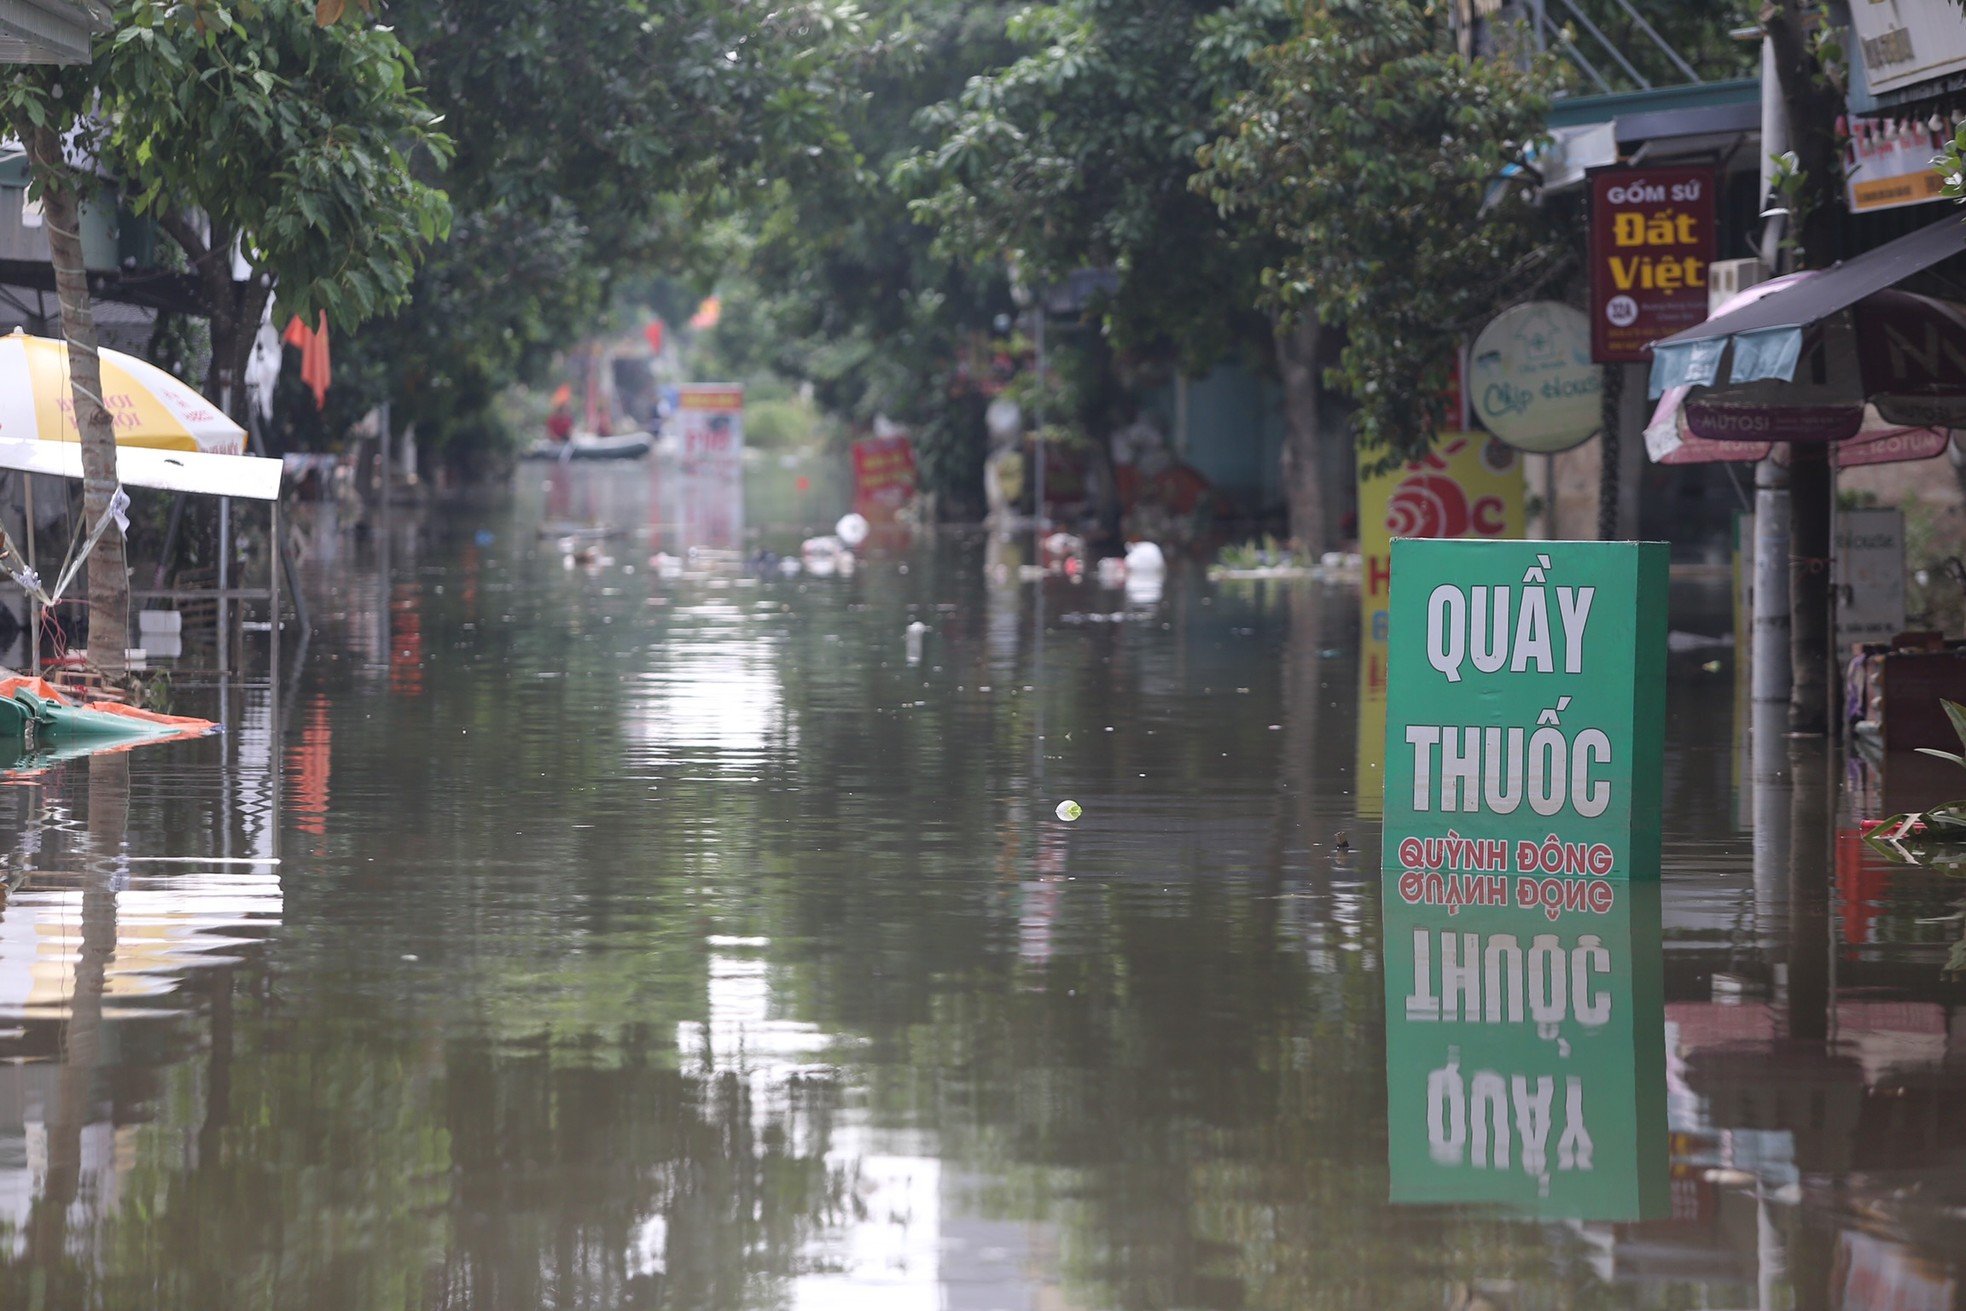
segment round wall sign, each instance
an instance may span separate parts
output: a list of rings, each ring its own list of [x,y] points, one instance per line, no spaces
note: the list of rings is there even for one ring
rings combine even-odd
[[[1602,371],[1591,360],[1590,324],[1583,312],[1558,302],[1538,301],[1514,306],[1492,320],[1474,341],[1469,368],[1473,410],[1483,425],[1500,440],[1526,452],[1551,453],[1571,449],[1597,433],[1601,426]]]

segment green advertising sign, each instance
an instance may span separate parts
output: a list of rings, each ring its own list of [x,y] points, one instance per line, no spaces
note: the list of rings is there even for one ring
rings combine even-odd
[[[1613,881],[1658,877],[1663,726],[1667,547],[1662,543],[1399,540],[1392,547],[1382,869],[1389,878],[1417,877],[1423,901],[1448,907],[1509,905],[1602,913]]]
[[[1497,906],[1453,908],[1428,903],[1413,885],[1390,878],[1383,885],[1390,1194],[1395,1203],[1488,1203],[1528,1217],[1615,1221],[1657,1218],[1670,1210],[1659,887],[1656,882],[1605,884],[1610,897],[1601,910]]]

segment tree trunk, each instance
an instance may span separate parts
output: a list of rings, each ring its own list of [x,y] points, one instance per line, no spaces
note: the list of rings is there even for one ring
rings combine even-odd
[[[249,282],[228,285],[226,293],[233,301],[228,337],[222,338],[214,331],[212,343],[214,374],[224,369],[217,380],[220,391],[209,399],[226,398],[228,415],[243,426],[247,426],[248,408],[252,402],[246,391],[245,381],[252,352],[272,289],[262,276],[256,274]]]
[[[80,230],[78,176],[69,168],[58,132],[51,127],[17,124],[34,171],[42,181],[44,214],[69,361],[71,398],[79,432],[83,470],[85,531],[92,531],[107,512],[118,485],[113,421],[103,401],[99,359]],[[90,660],[108,681],[119,686],[125,681],[129,591],[125,544],[121,531],[112,522],[103,533],[87,563]]]
[[[1792,233],[1801,268],[1827,268],[1836,258],[1836,212],[1841,200],[1842,156],[1835,129],[1843,100],[1820,68],[1808,40],[1808,5],[1802,0],[1768,0],[1759,15],[1774,52],[1774,62],[1788,119],[1791,144],[1804,185],[1790,200]],[[1828,674],[1834,652],[1828,606],[1834,508],[1834,476],[1825,449],[1799,444],[1792,448],[1790,509],[1791,523],[1791,732],[1820,735],[1829,729],[1834,682]]]
[[[1788,119],[1790,145],[1796,156],[1796,167],[1804,179],[1799,193],[1791,197],[1791,233],[1805,268],[1824,268],[1836,260],[1837,215],[1843,183],[1842,151],[1835,124],[1844,107],[1843,98],[1821,68],[1810,45],[1809,30],[1815,5],[1809,0],[1768,0],[1761,12],[1762,25],[1773,48],[1775,69]]]
[[[210,331],[211,353],[203,394],[239,423],[245,423],[248,400],[244,392],[244,379],[254,342],[273,287],[263,274],[256,273],[243,282],[233,279],[234,234],[219,226],[204,232],[188,215],[172,212],[159,216],[159,224],[184,253],[200,283]]]
[[[1307,309],[1294,325],[1277,330],[1275,341],[1284,397],[1286,438],[1281,460],[1289,521],[1289,534],[1304,554],[1314,560],[1331,544],[1322,475],[1321,350],[1321,326],[1315,314]]]

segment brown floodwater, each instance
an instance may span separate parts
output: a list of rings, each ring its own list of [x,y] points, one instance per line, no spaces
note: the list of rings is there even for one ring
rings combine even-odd
[[[1851,771],[1755,720],[1735,681],[1724,578],[1675,583],[1661,895],[1637,897],[1587,944],[1632,979],[1558,1021],[1451,1025],[1409,996],[1410,935],[1545,933],[1536,923],[1422,923],[1381,896],[1371,675],[1354,584],[1211,581],[1178,565],[1160,588],[1021,579],[1017,550],[972,531],[877,530],[849,575],[746,569],[739,555],[785,550],[844,507],[775,467],[738,489],[632,467],[524,474],[509,501],[397,514],[387,538],[316,522],[306,569],[316,634],[280,681],[178,678],[175,707],[224,718],[221,737],[13,769],[0,784],[0,1307],[313,1311],[580,1308],[1156,1309],[1160,1308],[1958,1307],[1966,1240],[1965,883],[1865,854],[1851,824],[1930,778]],[[1517,1069],[1560,1059],[1555,1104]],[[599,521],[628,535],[567,538]]]

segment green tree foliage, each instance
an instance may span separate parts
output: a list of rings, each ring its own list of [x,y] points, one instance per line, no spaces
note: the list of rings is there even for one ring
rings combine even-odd
[[[1070,344],[1097,385],[1082,387],[1077,422],[1102,437],[1127,418],[1128,393],[1174,369],[1198,375],[1238,348],[1273,363],[1284,389],[1286,486],[1293,530],[1321,550],[1334,511],[1318,382],[1316,333],[1286,332],[1260,301],[1260,271],[1282,257],[1263,228],[1211,205],[1192,189],[1199,149],[1219,133],[1224,106],[1253,83],[1252,55],[1296,30],[1299,6],[1280,0],[1064,0],[1020,11],[1009,28],[1024,54],[999,72],[972,80],[959,96],[924,115],[941,139],[897,170],[897,183],[917,196],[916,218],[938,231],[941,248],[982,263],[1007,262],[1030,284],[1042,285],[1083,267],[1112,271],[1112,292],[1091,307],[1094,332],[1076,334]]]
[[[1015,56],[1005,33],[1007,6],[943,0],[886,0],[871,7],[852,71],[859,94],[846,102],[839,124],[852,146],[831,167],[762,191],[719,283],[726,312],[710,346],[721,361],[809,383],[822,408],[855,426],[882,414],[911,428],[921,458],[924,482],[957,514],[980,511],[981,467],[985,452],[981,384],[969,362],[983,356],[997,316],[1014,312],[1001,267],[980,267],[937,247],[930,232],[910,219],[906,196],[889,183],[893,168],[940,138],[920,110],[958,95],[967,79]]]
[[[305,0],[261,0],[233,6],[205,5],[186,23],[178,6],[147,0],[127,0],[95,65],[105,113],[101,155],[132,193],[137,212],[152,214],[184,251],[203,284],[214,335],[210,387],[215,393],[239,379],[268,296],[277,297],[279,314],[312,320],[318,311],[344,330],[407,303],[418,255],[447,232],[451,212],[445,197],[427,178],[441,166],[450,148],[415,85],[416,70],[409,53],[389,29],[354,22],[324,28]],[[254,267],[247,279],[235,281],[231,262],[236,244]]]
[[[134,209],[153,218],[184,250],[200,280],[213,328],[212,371],[205,384],[215,392],[237,379],[266,302],[277,295],[281,312],[310,318],[322,311],[344,328],[406,303],[418,253],[445,234],[450,214],[443,193],[422,176],[441,166],[449,146],[416,88],[414,61],[389,29],[351,22],[322,28],[310,0],[253,0],[185,6],[154,0],[121,0],[89,66],[17,72],[6,94],[23,120],[68,132],[73,160],[91,157],[120,183]],[[235,248],[253,267],[246,279],[234,279]]]
[[[545,6],[518,0],[434,0],[391,15],[429,77],[429,94],[457,145],[446,183],[457,211],[451,237],[419,275],[409,308],[367,335],[350,352],[358,385],[337,399],[342,418],[390,391],[427,440],[479,439],[491,425],[491,407],[504,386],[545,376],[554,354],[596,328],[616,280],[655,268],[702,269],[714,262],[714,219],[754,200],[769,179],[797,182],[850,161],[851,147],[837,127],[850,69],[840,56],[861,39],[863,16],[854,5],[825,0],[774,6],[708,0],[567,0]]]
[[[1194,183],[1228,214],[1259,225],[1286,254],[1262,273],[1264,300],[1286,314],[1312,314],[1345,332],[1332,375],[1358,406],[1355,419],[1361,444],[1390,460],[1424,451],[1442,420],[1450,363],[1460,338],[1503,302],[1525,298],[1555,257],[1521,171],[1544,118],[1546,69],[1461,58],[1432,6],[1408,0],[1385,3],[1335,0],[1308,13],[1302,33],[1255,56],[1258,84],[1231,106],[1228,132],[1200,152],[1205,168]]]
[[[1215,363],[1241,326],[1234,311],[1251,305],[1256,268],[1243,234],[1189,190],[1197,150],[1212,137],[1220,105],[1248,81],[1248,55],[1292,30],[1294,6],[1274,0],[1197,3],[1190,0],[1065,0],[1018,11],[1008,30],[1024,54],[999,72],[971,79],[959,97],[928,109],[922,117],[939,139],[898,169],[897,182],[918,194],[913,213],[936,230],[942,248],[973,260],[1009,260],[1025,280],[1042,284],[1084,267],[1110,267],[1120,275],[1117,290],[1104,308],[1107,327],[1118,347],[1181,357],[1193,368]]]

